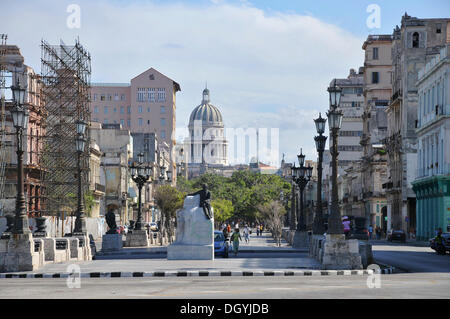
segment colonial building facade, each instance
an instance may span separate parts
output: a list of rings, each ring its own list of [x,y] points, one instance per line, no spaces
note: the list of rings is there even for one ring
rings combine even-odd
[[[450,115],[450,44],[448,44],[419,71],[417,85],[418,89],[419,105],[417,115],[418,122],[416,131],[418,140],[417,175],[416,179],[412,184],[417,197],[417,239],[426,240],[435,235],[436,229],[440,228],[444,231],[450,231]]]
[[[393,33],[392,56],[392,97],[387,111],[388,119],[388,135],[385,141],[388,154],[389,176],[385,186],[387,194],[388,208],[387,214],[390,221],[387,228],[402,229],[408,233],[413,232],[416,227],[416,197],[411,184],[414,180],[417,170],[417,138],[416,129],[419,100],[417,83],[419,70],[440,50],[449,38],[449,19],[420,19],[406,15],[402,16],[401,27],[396,27]]]
[[[386,196],[384,191],[382,185],[387,178],[387,153],[383,144],[387,134],[387,121],[386,110],[389,104],[391,93],[391,70],[392,66],[391,57],[392,35],[369,35],[362,47],[365,52],[364,71],[364,112],[362,116],[363,122],[363,134],[360,142],[363,149],[363,154],[361,164],[362,186],[362,199],[367,226],[380,227],[385,234],[387,230],[387,215]]]

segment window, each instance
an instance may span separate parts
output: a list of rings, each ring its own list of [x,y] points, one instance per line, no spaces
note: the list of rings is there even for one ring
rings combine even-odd
[[[93,122],[94,121],[95,122],[99,122],[99,119],[98,118],[94,118]]]
[[[143,120],[144,119],[140,118],[138,120],[138,125],[141,126],[142,126],[143,122]]]
[[[379,73],[377,72],[372,72],[372,83],[375,84],[379,83]]]
[[[120,109],[120,114],[124,114],[124,106],[121,106]]]
[[[108,119],[104,119],[104,124],[108,124]]]
[[[165,118],[161,118],[161,126],[165,126]]]
[[[148,119],[147,124],[150,125],[150,120],[149,121]]]
[[[158,102],[165,102],[165,88],[158,88]]]
[[[373,50],[373,58],[374,60],[378,60],[378,47],[374,47]]]
[[[165,134],[165,130],[161,130],[161,138],[165,138],[166,137]]]
[[[114,114],[115,113],[117,112],[117,108],[115,106],[113,109]]]
[[[151,102],[155,102],[155,88],[150,88],[146,89],[148,90],[148,100]]]
[[[147,107],[147,112],[150,113],[150,109],[151,111],[150,107]]]
[[[125,99],[125,94],[121,94],[121,101],[124,101]]]
[[[142,113],[143,111],[143,110],[142,106],[138,106],[138,113]]]
[[[441,30],[442,26],[439,22],[439,24],[436,24],[436,33],[441,33]]]
[[[127,119],[127,126],[130,127],[131,125],[131,120],[129,119]]]
[[[412,47],[415,48],[419,48],[419,34],[418,32],[414,32],[412,38]]]
[[[105,94],[101,94],[100,100],[103,101],[105,101]]]
[[[165,106],[164,106],[159,107],[161,108],[161,114],[165,113]]]
[[[131,106],[128,106],[127,109],[127,113],[130,114],[131,114]]]
[[[145,100],[145,88],[138,88],[137,91],[138,89],[137,96],[137,101],[142,102],[146,101]]]
[[[108,101],[111,101],[112,99],[112,95],[110,94],[107,95]]]
[[[119,101],[119,96],[116,92],[114,95],[114,99],[115,101]]]
[[[97,94],[94,94],[94,101],[97,101]]]
[[[123,127],[124,125],[124,119],[120,119],[120,123]]]
[[[94,109],[94,113],[97,114],[99,113],[98,106],[95,106]]]
[[[104,114],[107,114],[108,112],[108,106],[104,106]]]

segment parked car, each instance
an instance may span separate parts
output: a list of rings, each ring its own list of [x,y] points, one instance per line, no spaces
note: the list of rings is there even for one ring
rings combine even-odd
[[[445,249],[446,252],[450,252],[450,233],[442,233],[443,241]],[[430,244],[430,248],[431,248],[437,252],[437,247],[435,244],[435,238],[432,238],[429,240]]]
[[[224,257],[224,258],[228,258],[229,250],[229,241],[225,237],[221,231],[215,230],[214,233],[214,249],[215,255],[220,255]]]
[[[391,242],[395,240],[397,240],[403,242],[403,243],[406,242],[406,233],[402,230],[391,230],[388,232],[387,239],[387,240]]]

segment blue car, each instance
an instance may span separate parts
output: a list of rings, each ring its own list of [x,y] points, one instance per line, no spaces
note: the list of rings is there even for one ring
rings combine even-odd
[[[228,258],[229,248],[229,246],[228,239],[226,239],[222,232],[218,230],[214,231],[214,249],[215,255],[219,255],[225,257],[223,258]]]

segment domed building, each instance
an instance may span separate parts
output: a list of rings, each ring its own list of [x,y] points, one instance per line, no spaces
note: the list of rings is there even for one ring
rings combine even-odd
[[[225,133],[223,121],[221,113],[218,108],[210,103],[210,92],[206,87],[203,91],[203,96],[201,104],[194,108],[190,116],[188,128],[189,130],[190,153],[189,166],[201,166],[200,173],[203,173],[206,167],[210,167],[228,165],[227,152],[228,143],[225,138]]]

